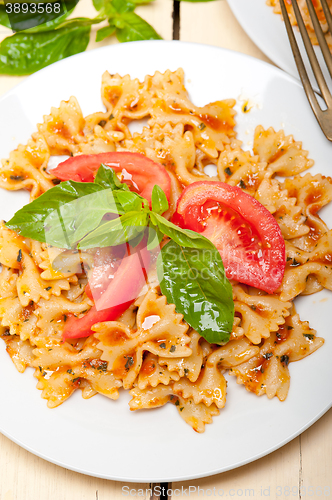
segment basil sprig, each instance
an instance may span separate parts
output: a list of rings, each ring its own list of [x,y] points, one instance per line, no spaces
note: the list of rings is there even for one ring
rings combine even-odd
[[[24,236],[43,242],[47,241],[45,230],[45,222],[48,217],[52,217],[53,212],[57,213],[62,206],[67,204],[82,197],[95,193],[104,189],[103,187],[96,183],[81,183],[70,181],[62,183],[47,191],[35,200],[19,210],[7,224],[8,227]]]
[[[145,40],[157,40],[162,38],[151,25],[134,12],[137,6],[147,4],[155,0],[92,0],[95,8],[99,15],[93,19],[74,18],[70,24],[66,19],[72,12],[77,4],[76,0],[67,0],[64,14],[44,23],[45,14],[40,15],[36,13],[21,14],[22,20],[22,30],[16,27],[16,33],[4,39],[0,44],[0,74],[17,75],[27,75],[39,70],[50,64],[75,54],[85,51],[90,40],[91,25],[105,21],[109,24],[97,30],[96,39],[97,43],[115,34],[119,42],[125,42]],[[4,1],[0,0],[0,25],[10,28],[11,26]],[[33,21],[33,27],[23,30],[28,15]],[[214,1],[212,0],[179,0],[177,1],[201,2]],[[27,0],[28,5],[32,0]]]
[[[25,236],[61,248],[77,248],[84,249],[118,245],[129,241],[145,230],[147,226],[163,235],[169,236],[180,245],[195,248],[214,248],[213,244],[207,239],[198,233],[178,227],[160,215],[169,208],[167,199],[162,189],[158,185],[154,186],[152,194],[152,210],[150,210],[148,202],[138,194],[130,191],[127,185],[120,182],[112,168],[102,164],[98,170],[94,183],[90,183],[69,181],[63,182],[47,191],[38,198],[18,211],[6,226]],[[110,220],[105,220],[106,214],[115,214]],[[150,247],[153,240],[149,240]]]
[[[137,245],[148,231],[147,248],[151,250],[157,247],[165,235],[171,239],[162,249],[158,257],[157,267],[161,290],[166,297],[169,303],[174,303],[178,312],[182,314],[189,325],[195,329],[209,342],[223,344],[229,340],[234,318],[234,306],[232,298],[232,288],[225,275],[223,264],[219,253],[214,244],[199,233],[181,228],[166,219],[161,215],[170,208],[165,194],[159,186],[154,186],[151,199],[152,211],[147,201],[138,194],[130,191],[127,185],[119,181],[113,169],[102,164],[97,173],[94,183],[82,183],[71,181],[62,182],[19,210],[6,225],[23,236],[61,248],[73,249],[77,248],[85,249],[118,245],[128,242],[133,246]]]
[[[107,20],[108,26],[102,28],[97,32],[96,41],[100,41],[115,34],[120,42],[161,39],[160,35],[143,19],[134,12],[137,6],[144,3],[149,3],[154,0],[93,0],[94,6],[98,12],[98,16],[92,19],[86,18],[77,18],[65,20],[73,10],[77,2],[67,0],[68,9],[60,16],[47,22],[43,22],[45,15],[32,14],[23,14],[22,26],[26,26],[27,15],[31,17],[34,24],[32,28],[20,30],[16,27],[16,33],[4,39],[0,44],[0,74],[17,75],[27,75],[39,70],[53,63],[75,54],[85,51],[90,39],[91,26]],[[9,28],[10,23],[5,4],[0,6],[0,24]],[[41,24],[38,24],[39,17]]]

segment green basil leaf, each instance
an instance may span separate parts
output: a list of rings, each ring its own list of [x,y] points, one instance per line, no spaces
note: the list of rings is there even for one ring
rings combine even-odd
[[[131,0],[137,5],[135,6],[144,5],[151,3],[156,0]]]
[[[105,222],[104,222],[95,230],[93,231],[80,241],[78,247],[81,249],[119,245],[132,240],[145,230],[148,220],[148,214],[145,212],[129,212],[114,220]]]
[[[59,210],[62,205],[69,203],[82,197],[102,190],[103,188],[97,184],[91,183],[79,183],[72,181],[66,181],[47,191],[35,200],[27,205],[20,209],[6,225],[10,228],[23,236],[31,238],[41,242],[47,242],[44,225],[46,219],[55,211]]]
[[[234,307],[231,284],[226,278],[222,261],[218,249],[199,249],[185,248],[178,245],[174,241],[170,241],[162,249],[157,261],[157,268],[161,291],[166,296],[168,303],[175,303],[177,313],[183,314],[185,321],[210,343],[223,344],[229,340],[234,318]]]
[[[118,178],[114,170],[110,167],[106,165],[102,164],[101,165],[98,170],[95,178],[94,183],[98,184],[105,189],[120,190],[129,191],[127,184],[121,182]]]
[[[113,6],[112,0],[105,0],[104,7],[104,11],[106,15],[109,19],[115,17],[117,13],[114,7]]]
[[[194,248],[198,248],[213,249],[215,248],[212,242],[200,234],[194,231],[183,229],[175,225],[160,215],[151,212],[150,217],[152,223],[157,226],[163,234],[168,236],[178,244],[185,247]]]
[[[116,27],[114,25],[110,25],[108,26],[107,26],[98,30],[96,36],[96,42],[99,42],[107,38],[115,33],[115,31]]]
[[[156,184],[153,188],[152,193],[152,211],[157,213],[158,214],[162,214],[168,210],[169,206],[167,198],[163,190],[157,185]]]
[[[54,211],[46,218],[44,226],[45,236],[45,241],[50,245],[60,248],[71,249],[72,245],[70,236],[74,233],[75,229],[73,222],[72,213],[69,214],[65,211],[61,212],[59,208]],[[65,203],[64,207],[68,206]]]
[[[116,12],[121,14],[126,12],[130,12],[134,11],[137,6],[151,3],[151,2],[155,0],[112,0],[112,5],[114,8]]]
[[[36,33],[27,33],[21,32],[5,38],[0,44],[0,74],[17,75],[25,75],[30,74],[47,66],[55,62],[85,50],[89,42],[91,26],[75,26],[75,25],[51,31]]]
[[[126,25],[125,21],[122,19],[122,15],[116,14],[116,15],[112,20],[117,29],[118,30],[122,30]]]
[[[112,0],[112,5],[116,11],[118,13],[122,14],[126,12],[133,12],[136,7],[136,5],[134,1],[130,0]]]
[[[133,12],[127,12],[121,15],[121,20],[123,23],[123,28],[117,28],[116,34],[119,41],[122,42],[126,42],[144,40],[149,40],[162,39],[150,24],[148,23],[139,16]]]
[[[56,28],[61,25],[74,10],[74,9],[76,5],[76,2],[72,2],[70,3],[75,3],[75,5],[69,10],[62,15],[52,20],[34,27],[24,31],[26,32],[24,33],[36,33],[40,32],[49,31]]]
[[[63,248],[63,244],[69,245],[69,248],[75,247],[78,242],[91,231],[97,228],[105,215],[110,213],[118,215],[124,213],[120,206],[116,202],[111,189],[106,189],[80,198],[69,203],[62,205],[57,211],[53,211],[47,218],[45,222],[46,239],[48,244],[61,248]]]
[[[56,28],[61,25],[74,10],[79,0],[66,0],[66,2],[62,2],[64,12],[56,17],[56,14],[50,14],[45,11],[40,13],[38,11],[34,12],[29,11],[25,13],[22,11],[14,15],[13,19],[11,16],[12,23],[14,21],[12,27],[15,32],[20,32],[24,30],[25,33],[35,33],[49,31]],[[50,17],[54,17],[54,19],[50,19]],[[29,26],[34,26],[30,28]]]
[[[124,212],[130,212],[135,211],[140,212],[143,208],[143,199],[141,196],[134,192],[118,190],[114,194],[124,210]]]
[[[67,28],[86,27],[90,26],[90,27],[95,24],[99,24],[100,23],[106,19],[106,15],[99,14],[99,15],[93,18],[85,18],[81,17],[69,19],[68,19],[57,29]]]
[[[10,29],[11,29],[11,27],[7,12],[6,13],[6,8],[4,5],[0,5],[0,25],[4,26]]]
[[[93,5],[96,10],[99,11],[103,9],[104,7],[104,0],[91,0],[93,1]]]

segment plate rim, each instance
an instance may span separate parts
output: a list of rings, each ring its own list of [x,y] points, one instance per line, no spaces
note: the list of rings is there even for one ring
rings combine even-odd
[[[290,73],[266,61],[261,60],[254,56],[231,49],[214,45],[207,44],[196,42],[190,42],[178,40],[140,40],[142,41],[125,42],[126,46],[142,45],[145,44],[149,45],[154,44],[167,45],[165,44],[175,45],[199,47],[221,51],[221,52],[240,55],[242,57],[257,62],[262,65],[266,66],[270,69],[272,69],[283,76],[288,78],[301,88],[303,88],[299,79]],[[57,67],[65,62],[69,60],[78,59],[93,53],[107,51],[111,49],[115,51],[117,47],[121,47],[125,44],[117,43],[117,44],[94,48],[68,57],[47,66],[30,75],[25,75],[23,80],[14,85],[13,87],[0,96],[0,102],[20,88],[20,87],[25,85],[27,80],[31,81],[40,75],[48,72],[50,68]],[[231,4],[234,0],[226,0]]]
[[[241,15],[241,10],[235,0],[228,0],[229,6],[234,16],[244,31],[255,44],[272,62],[278,66],[278,69],[280,69],[288,74],[293,78],[298,81],[301,86],[299,75],[294,75],[293,69],[288,63],[278,56],[278,52],[270,49],[270,46],[266,46],[260,36],[258,32],[252,28],[250,24],[245,23],[244,16]],[[263,2],[264,7],[269,7]],[[285,29],[286,37],[287,35],[286,31]],[[283,21],[280,19],[281,23]]]

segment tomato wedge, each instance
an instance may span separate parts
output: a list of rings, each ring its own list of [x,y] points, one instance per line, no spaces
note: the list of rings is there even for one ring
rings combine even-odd
[[[170,199],[170,189],[171,183],[169,175],[164,167],[139,153],[125,152],[109,152],[91,155],[80,155],[72,157],[61,163],[57,167],[52,170],[52,174],[62,181],[72,180],[79,182],[93,182],[98,169],[102,163],[112,168],[117,172],[122,173],[122,180],[127,183],[130,189],[137,192],[151,203],[152,192],[154,185],[160,186],[163,190],[168,200]]]
[[[68,316],[63,333],[63,339],[74,338],[82,338],[93,334],[91,327],[96,323],[108,321],[115,321],[127,310],[131,303],[135,300],[146,281],[146,273],[148,269],[150,261],[150,255],[143,240],[137,247],[133,248],[128,245],[129,249],[129,255],[123,258],[113,277],[108,277],[108,282],[97,280],[91,282],[88,293],[95,298],[95,305],[90,309],[86,315],[81,318],[77,318],[73,315]],[[102,293],[98,288],[99,284],[102,289]]]
[[[96,301],[99,299],[109,285],[120,265],[122,260],[126,254],[126,244],[128,253],[130,255],[130,249],[127,243],[119,246],[98,248],[94,256],[94,263],[92,272],[88,283],[85,288],[85,293],[91,300]]]
[[[272,294],[280,285],[285,271],[285,243],[277,222],[267,209],[253,197],[244,192],[238,187],[231,186],[225,183],[212,181],[203,181],[191,184],[183,192],[178,201],[177,209],[172,221],[183,228],[194,230],[200,233],[213,242],[219,251],[223,261],[227,277],[263,290]]]

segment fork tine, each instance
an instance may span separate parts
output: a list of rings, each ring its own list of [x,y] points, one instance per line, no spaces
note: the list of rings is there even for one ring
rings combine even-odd
[[[312,3],[312,0],[306,0],[307,5],[313,25],[317,38],[320,47],[324,57],[325,62],[327,66],[331,77],[332,77],[332,56],[330,51],[319,21],[315,10]],[[331,19],[332,22],[332,16]]]
[[[331,95],[320,67],[315,53],[308,34],[301,14],[296,0],[291,0],[297,22],[304,44],[314,75],[326,104],[332,105],[332,100]]]
[[[280,4],[285,25],[290,43],[291,47],[298,70],[301,80],[309,102],[314,113],[318,120],[318,114],[321,110],[318,103],[316,96],[311,86],[306,69],[303,62],[300,51],[293,32],[293,29],[290,22],[284,0],[280,0]]]
[[[326,0],[321,0],[321,4],[323,8],[324,14],[331,34],[332,36],[332,16]]]

